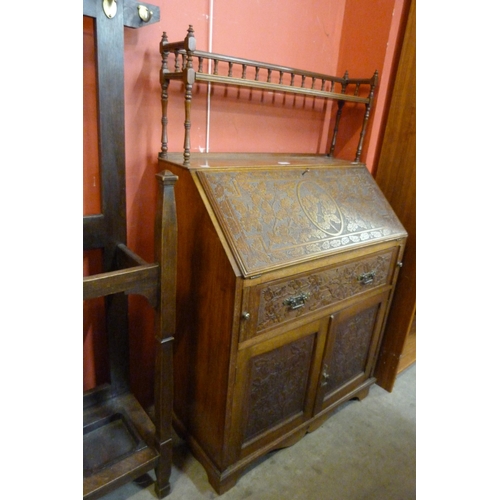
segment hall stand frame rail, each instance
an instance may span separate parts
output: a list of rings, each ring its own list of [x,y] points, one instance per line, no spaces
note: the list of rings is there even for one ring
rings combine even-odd
[[[89,500],[98,498],[154,469],[156,473],[155,492],[161,499],[169,493],[172,456],[172,401],[173,397],[172,346],[174,334],[177,244],[177,223],[174,189],[177,178],[167,170],[157,174],[157,201],[155,220],[154,263],[148,263],[127,247],[127,232],[125,186],[125,168],[123,27],[137,28],[160,21],[159,7],[133,1],[83,0],[83,15],[95,19],[96,56],[97,61],[99,150],[102,213],[83,217],[84,250],[102,249],[102,273],[83,277],[83,300],[104,297],[109,356],[109,382],[83,393],[83,434],[84,438],[83,475],[83,498]],[[143,295],[155,312],[155,343],[154,410],[151,418],[131,392],[129,384],[128,299],[129,294]]]

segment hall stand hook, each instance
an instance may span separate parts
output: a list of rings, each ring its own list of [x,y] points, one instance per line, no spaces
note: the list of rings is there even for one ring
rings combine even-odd
[[[150,21],[153,15],[153,11],[148,8],[147,6],[143,5],[138,5],[138,13],[141,20],[146,23]]]
[[[103,0],[102,4],[105,15],[110,19],[114,17],[116,17],[115,16],[117,12],[117,4],[116,0]]]

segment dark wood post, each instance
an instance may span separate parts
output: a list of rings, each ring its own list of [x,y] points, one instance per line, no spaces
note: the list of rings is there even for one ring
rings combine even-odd
[[[371,80],[370,88],[369,101],[366,105],[366,108],[364,118],[357,150],[356,156],[354,161],[359,163],[360,159],[362,150],[363,142],[366,132],[368,121],[370,114],[371,108],[373,101],[375,88],[378,82],[378,71],[375,72]]]
[[[340,99],[337,103],[338,108],[336,116],[335,125],[331,145],[330,149],[329,156],[334,156],[334,151],[336,143],[339,125],[342,113],[342,111],[345,101],[340,101]],[[341,84],[341,93],[345,94],[349,77],[347,70],[343,76],[343,80]],[[334,90],[334,82],[332,82],[331,92],[335,91]]]
[[[168,120],[167,116],[168,100],[168,89],[170,81],[165,75],[169,72],[168,65],[168,58],[170,51],[166,48],[168,44],[168,37],[164,31],[160,43],[160,53],[162,57],[162,62],[160,72],[161,93],[162,113],[161,124],[162,122],[161,147],[161,151],[158,157],[165,159],[167,158],[168,146],[168,137],[167,132]]]
[[[195,71],[193,67],[193,52],[196,47],[196,41],[194,37],[194,31],[192,25],[190,25],[184,43],[186,54],[186,64],[184,72],[185,96],[185,121],[184,125],[185,129],[184,148],[184,165],[190,165],[190,154],[191,144],[190,139],[191,117],[191,110],[192,90],[195,79]]]
[[[159,498],[166,496],[170,490],[169,478],[171,473],[172,453],[173,374],[173,342],[176,318],[175,313],[176,308],[177,238],[176,208],[174,194],[174,186],[178,178],[167,170],[157,174],[158,192],[155,222],[155,261],[159,263],[160,269],[160,286],[158,292],[158,304],[155,317],[155,409],[154,413],[155,427],[155,445],[160,457],[156,469],[156,479],[155,489]]]

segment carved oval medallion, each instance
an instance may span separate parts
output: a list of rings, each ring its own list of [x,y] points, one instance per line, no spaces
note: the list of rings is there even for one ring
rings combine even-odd
[[[309,220],[318,228],[329,235],[336,236],[342,233],[344,224],[343,216],[337,204],[330,194],[323,189],[320,185],[312,181],[304,181],[299,184],[297,188],[297,195],[301,206]]]

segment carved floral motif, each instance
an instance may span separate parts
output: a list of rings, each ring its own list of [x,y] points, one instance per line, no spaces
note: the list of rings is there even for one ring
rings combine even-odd
[[[217,216],[241,262],[246,273],[253,273],[270,267],[303,259],[314,254],[320,254],[382,238],[404,231],[377,186],[371,175],[363,165],[350,168],[311,168],[306,172],[301,168],[284,168],[199,171],[198,175],[212,200]]]
[[[303,411],[314,342],[314,334],[255,357],[251,360],[250,377],[250,392],[249,417],[246,428],[245,439],[247,440],[287,419],[292,416]]]
[[[266,285],[260,291],[258,314],[256,330],[260,331],[286,321],[330,305],[367,290],[387,283],[392,257],[392,251],[374,256],[358,261],[352,262],[333,268],[278,283]],[[285,305],[284,301],[290,297],[295,296],[300,293],[308,294],[308,298],[303,307],[294,310]],[[374,273],[373,282],[363,285],[358,278],[365,273]]]
[[[331,391],[336,389],[356,376],[364,372],[375,324],[378,308],[378,304],[359,313],[340,324],[336,332],[335,342],[331,359],[326,361],[329,368],[329,373],[327,391]]]

